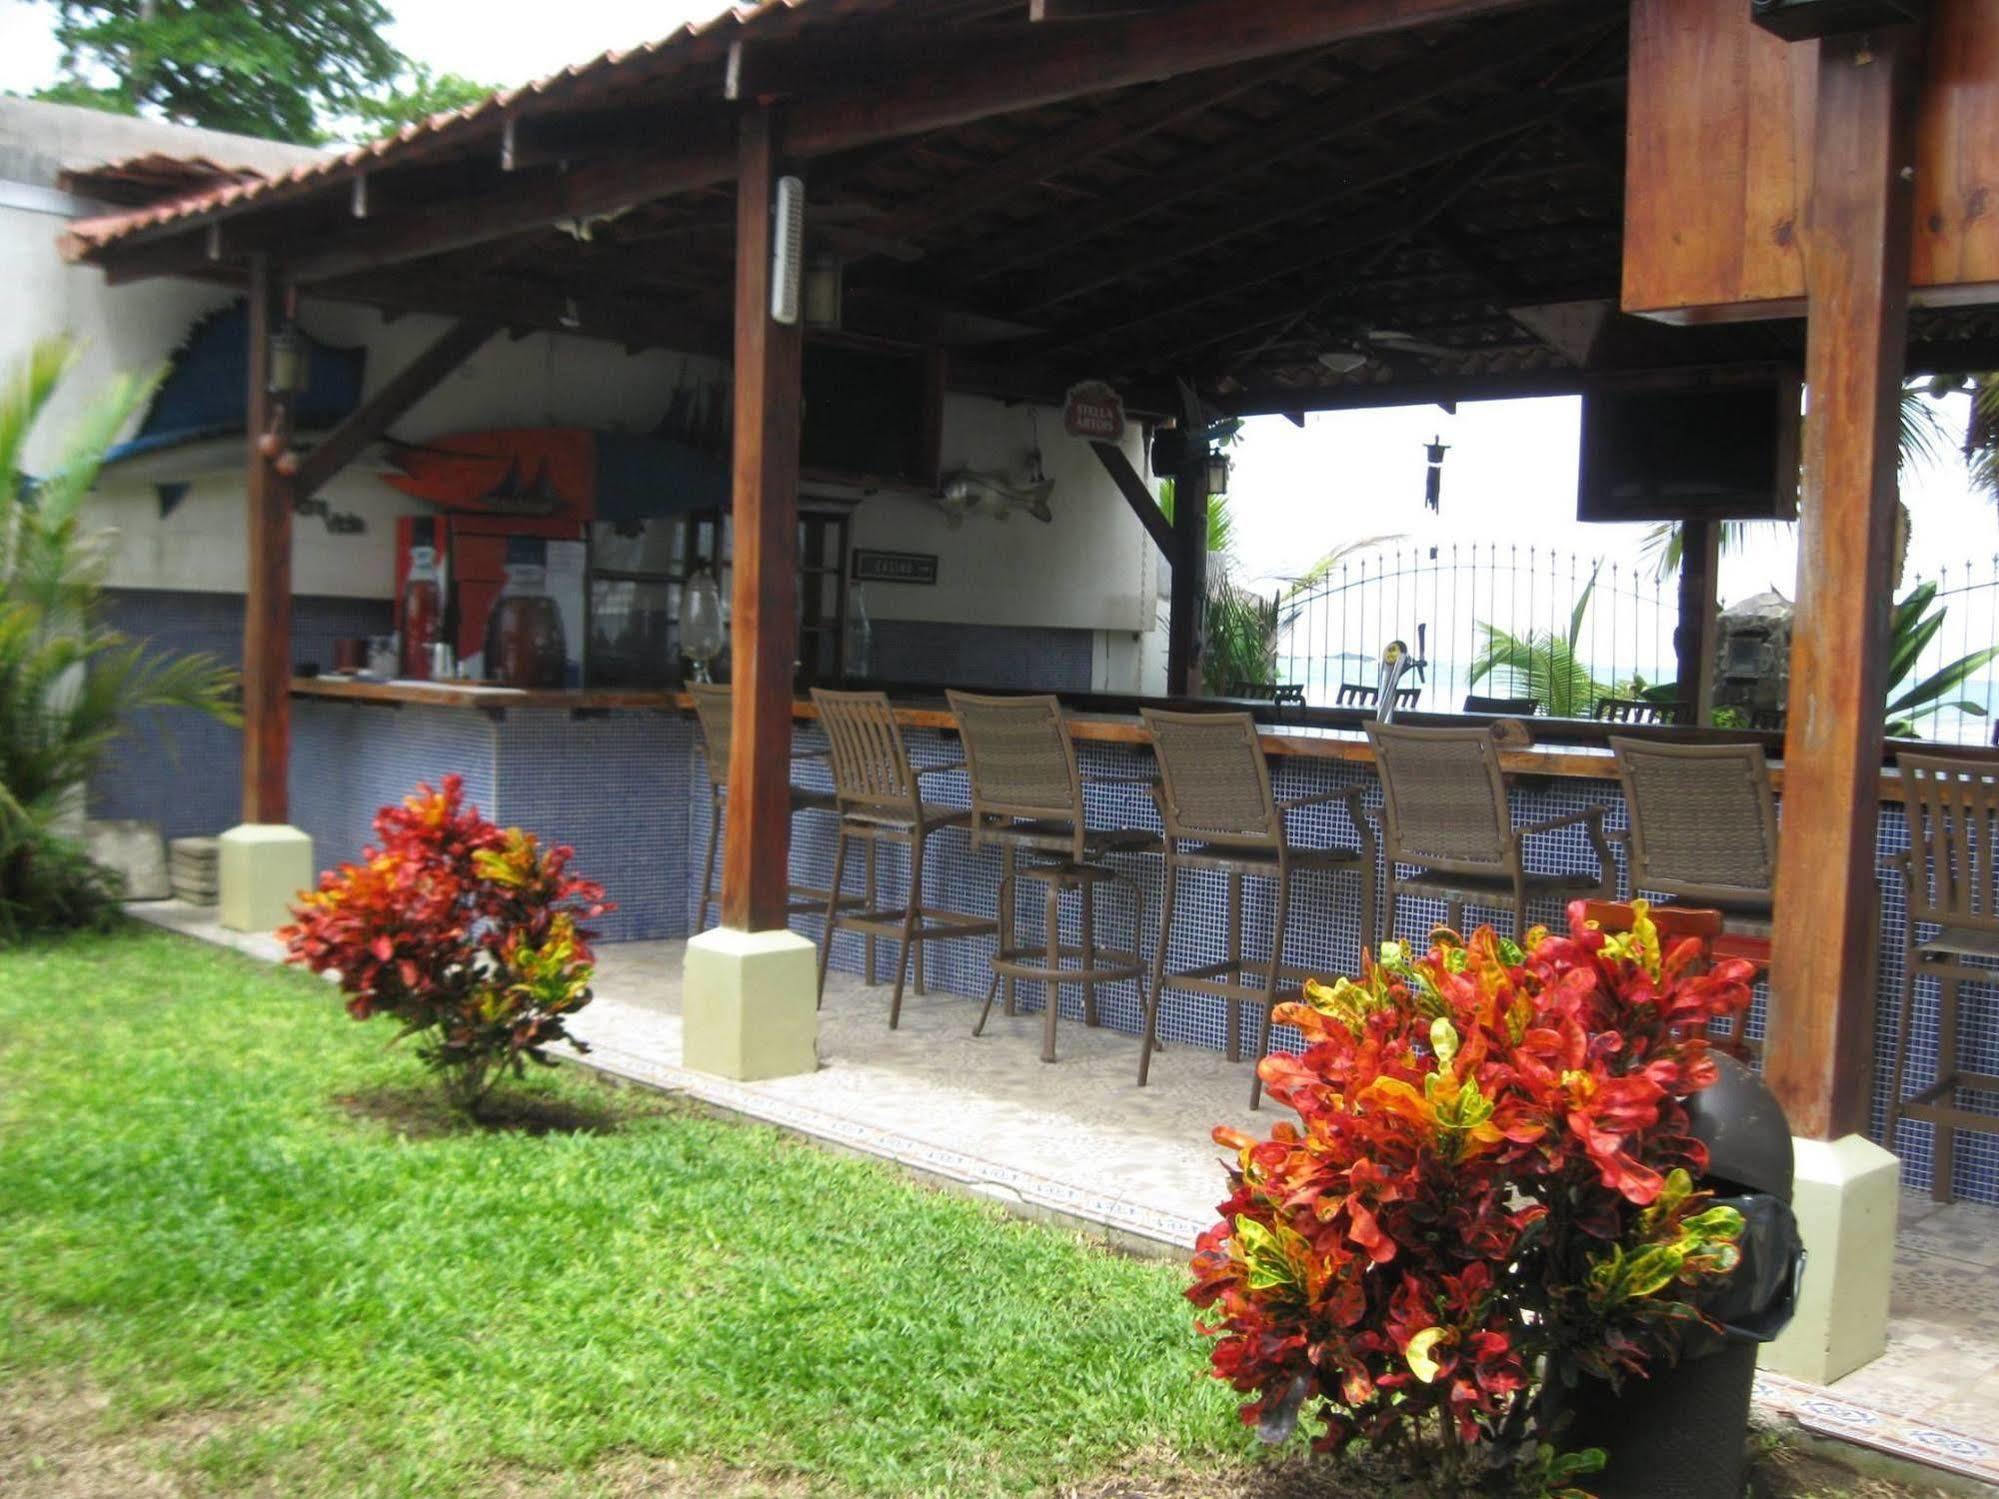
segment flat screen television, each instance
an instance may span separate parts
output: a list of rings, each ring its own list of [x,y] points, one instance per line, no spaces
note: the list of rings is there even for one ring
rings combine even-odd
[[[806,474],[932,490],[936,488],[941,418],[941,388],[933,373],[934,354],[924,349],[890,348],[811,341],[803,351],[800,460]]]
[[[1691,518],[1792,519],[1796,517],[1801,393],[1795,377],[1753,383],[1662,388],[1598,388],[1584,394],[1577,517],[1583,521],[1653,521]]]

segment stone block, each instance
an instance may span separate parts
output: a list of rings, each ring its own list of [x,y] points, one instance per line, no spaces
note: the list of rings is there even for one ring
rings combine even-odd
[[[817,1067],[817,965],[815,944],[790,931],[749,933],[719,927],[692,938],[686,946],[682,989],[683,1066],[741,1082],[813,1072]]]
[[[159,828],[151,822],[124,819],[88,821],[84,830],[84,845],[89,858],[95,863],[116,873],[121,881],[123,899],[137,901],[163,900],[171,895],[164,845]]]
[[[219,836],[220,920],[225,929],[242,932],[268,932],[291,921],[290,907],[298,895],[315,884],[312,841],[307,833],[286,825],[240,825]]]
[[[1780,1374],[1825,1385],[1877,1358],[1886,1348],[1897,1227],[1900,1171],[1896,1157],[1859,1134],[1836,1141],[1794,1139],[1796,1166],[1793,1206],[1808,1256],[1797,1313],[1783,1334],[1761,1352],[1760,1366]]]

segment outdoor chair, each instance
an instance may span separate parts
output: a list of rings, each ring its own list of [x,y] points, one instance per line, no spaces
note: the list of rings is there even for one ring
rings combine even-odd
[[[1999,1092],[1999,1076],[1962,1071],[1958,1062],[1961,985],[1999,985],[1999,773],[1962,760],[1905,754],[1898,755],[1910,847],[1898,860],[1907,890],[1908,918],[1904,946],[1904,971],[1886,1139],[1892,1147],[1898,1122],[1905,1117],[1933,1125],[1932,1195],[1938,1202],[1951,1202],[1957,1131],[1999,1132],[1999,1116],[1959,1106],[1960,1091]],[[1917,1036],[1914,1021],[1917,980],[1926,976],[1938,980],[1936,1081],[1909,1098],[1903,1098],[1905,1077]],[[1989,1011],[1977,1018],[1973,1033],[1989,1033],[1994,1019]],[[1921,927],[1934,928],[1933,936],[1921,938]]]
[[[971,843],[975,850],[990,841],[999,845],[998,946],[992,961],[992,977],[973,1036],[981,1036],[1003,981],[1008,1015],[1015,1014],[1016,981],[1024,979],[1044,985],[1042,1061],[1056,1062],[1056,1034],[1063,983],[1081,984],[1085,1025],[1096,1027],[1098,984],[1137,979],[1141,1014],[1145,1009],[1144,961],[1133,952],[1096,945],[1096,897],[1104,886],[1121,881],[1132,888],[1136,933],[1144,904],[1131,880],[1101,862],[1110,855],[1157,849],[1158,838],[1146,830],[1089,828],[1085,817],[1084,784],[1059,701],[1053,696],[991,697],[948,691],[947,695],[962,738],[971,790]],[[1042,947],[1024,947],[1016,941],[1016,893],[1021,880],[1044,886],[1046,932]],[[1072,892],[1080,898],[1080,942],[1074,946],[1061,941],[1061,903]]]
[[[698,921],[704,927],[719,899],[715,889],[721,852],[732,741],[732,688],[726,684],[689,683],[688,690],[693,699],[710,788],[710,818]],[[792,816],[807,812],[837,814],[834,794],[793,785],[789,788]],[[790,887],[787,911],[792,915],[823,913],[830,895],[828,891],[796,883]],[[863,897],[842,897],[850,904],[872,905],[875,898],[875,859],[869,845]],[[825,760],[824,752],[793,752],[793,762]],[[870,943],[867,980],[874,983],[873,951]]]
[[[841,931],[861,934],[871,950],[877,937],[895,940],[898,945],[889,1027],[897,1028],[914,950],[916,992],[924,993],[923,948],[929,942],[990,935],[998,931],[995,921],[925,904],[923,889],[924,858],[929,838],[944,829],[969,826],[971,811],[927,803],[921,786],[924,778],[962,768],[958,763],[912,769],[889,700],[882,692],[833,692],[815,688],[811,695],[828,741],[839,821],[824,936],[819,953],[819,990],[821,1003],[833,940]],[[879,843],[899,844],[908,850],[909,869],[906,894],[900,909],[887,908],[872,899],[859,911],[838,899],[850,846],[859,841],[871,851]]]
[[[1388,886],[1382,933],[1392,940],[1398,899],[1403,892],[1446,900],[1448,926],[1460,930],[1465,905],[1512,910],[1516,936],[1526,928],[1529,901],[1613,897],[1616,869],[1604,829],[1606,809],[1598,805],[1517,827],[1513,826],[1496,743],[1489,728],[1425,728],[1369,723],[1366,728],[1384,790],[1383,847]],[[1579,825],[1585,830],[1599,866],[1596,874],[1530,872],[1525,858],[1531,839]]]
[[[1375,708],[1379,701],[1379,689],[1376,685],[1361,683],[1342,683],[1337,690],[1335,707]],[[1418,687],[1398,687],[1395,691],[1397,709],[1414,709],[1419,702],[1422,688]]]
[[[1375,839],[1361,805],[1365,788],[1353,787],[1277,802],[1253,720],[1248,714],[1184,714],[1145,709],[1141,713],[1153,742],[1160,778],[1156,797],[1163,822],[1165,870],[1160,924],[1138,1074],[1139,1086],[1147,1083],[1164,992],[1171,988],[1224,1000],[1229,1060],[1241,1061],[1240,1004],[1256,1005],[1263,1013],[1258,1059],[1270,1051],[1273,1006],[1294,993],[1308,974],[1284,968],[1283,957],[1293,879],[1304,871],[1351,871],[1359,885],[1362,952],[1372,951],[1375,941]],[[1183,873],[1203,870],[1228,875],[1227,957],[1169,974],[1167,963]],[[1359,847],[1303,847],[1292,840],[1284,824],[1287,811],[1336,801],[1343,803]],[[1274,881],[1267,960],[1246,957],[1243,951],[1243,882],[1247,877]],[[1260,1106],[1261,1078],[1252,1076],[1250,1108]]]
[[[1749,727],[1756,731],[1783,733],[1786,728],[1786,710],[1782,708],[1751,708],[1749,716]]]
[[[1536,717],[1542,709],[1539,701],[1531,697],[1499,697],[1468,694],[1464,700],[1462,710],[1466,714],[1486,714],[1510,717]]]
[[[1682,702],[1604,697],[1594,703],[1591,715],[1594,721],[1646,725],[1680,726],[1691,722],[1692,717],[1687,704]]]
[[[1281,721],[1286,716],[1285,709],[1303,710],[1306,705],[1305,686],[1297,683],[1256,683],[1239,681],[1230,684],[1228,695],[1237,698],[1266,700],[1272,704],[1277,718]]]
[[[1610,738],[1629,817],[1630,880],[1632,892],[1655,892],[1679,904],[1720,910],[1733,930],[1768,935],[1771,926],[1778,851],[1777,819],[1766,757],[1756,744],[1691,745],[1614,737]]]

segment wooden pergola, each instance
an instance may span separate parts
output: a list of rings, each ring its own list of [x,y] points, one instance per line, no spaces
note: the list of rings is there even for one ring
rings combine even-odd
[[[769,318],[773,182],[782,174],[806,179],[810,244],[845,263],[845,337],[930,347],[951,388],[1052,402],[1077,378],[1110,379],[1135,411],[1181,419],[1580,391],[1594,384],[1805,367],[1811,410],[1768,1069],[1799,1133],[1827,1139],[1865,1130],[1877,908],[1872,855],[1892,537],[1895,399],[1905,372],[1999,366],[1999,245],[1968,203],[1999,140],[1999,32],[1975,0],[1939,0],[1931,30],[1950,29],[1951,137],[1923,149],[1956,167],[1918,283],[1949,292],[1910,305],[1918,186],[1911,178],[1925,98],[1919,27],[1791,46],[1747,31],[1746,0],[858,0],[769,0],[271,180],[239,182],[72,227],[69,249],[116,281],[179,275],[246,287],[252,308],[244,820],[285,821],[292,512],[482,342],[503,330],[552,329],[733,360],[735,725],[723,906],[726,925],[752,932],[786,924],[801,332]],[[311,452],[292,452],[283,398],[267,391],[266,338],[300,296],[455,319],[435,344]],[[1173,568],[1173,667],[1189,662],[1204,563],[1205,479],[1195,451],[1170,530],[1132,474],[1117,477]],[[1773,65],[1788,82],[1781,105],[1757,118],[1750,85]]]

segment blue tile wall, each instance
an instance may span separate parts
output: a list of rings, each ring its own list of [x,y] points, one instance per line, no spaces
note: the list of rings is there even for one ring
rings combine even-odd
[[[872,624],[872,677],[889,682],[1088,692],[1092,685],[1093,631],[1045,627],[1002,627],[931,621],[876,620]]]
[[[94,817],[139,819],[157,823],[167,838],[218,833],[240,821],[240,732],[198,713],[170,710],[135,714],[124,737],[114,743],[88,788],[90,813]],[[121,632],[156,649],[178,653],[207,652],[232,665],[240,664],[244,600],[238,595],[149,590],[107,590],[105,605],[109,622]],[[335,638],[388,632],[391,606],[379,601],[300,597],[294,602],[294,660],[330,663]]]
[[[498,803],[499,726],[482,713],[467,710],[302,698],[294,700],[289,793],[292,822],[313,838],[315,860],[322,869],[358,859],[373,839],[372,821],[377,808],[399,802],[421,782],[435,785],[454,772],[465,780],[465,797],[487,815],[504,821],[504,810]]]
[[[1896,1049],[1908,906],[1895,860],[1908,843],[1901,807],[1885,804],[1878,812],[1877,875],[1883,892],[1875,1044],[1878,1061],[1870,1132],[1883,1139]],[[1359,893],[1351,873],[1304,875],[1295,889],[1285,945],[1286,962],[1312,972],[1352,971],[1358,964]],[[924,877],[928,903],[987,916],[997,910],[998,855],[973,852],[962,830],[932,836]],[[1156,857],[1137,856],[1111,861],[1132,879],[1099,898],[1098,941],[1150,954],[1159,929],[1160,865]],[[1151,774],[1149,754],[1085,744],[1082,755],[1092,825],[1158,828],[1144,789],[1102,779]],[[1171,969],[1215,961],[1226,952],[1226,877],[1196,874],[1184,885],[1168,958]],[[1578,778],[1545,778],[1512,787],[1512,816],[1522,823],[1602,805],[1610,830],[1629,826],[1616,783]],[[1272,762],[1275,793],[1283,799],[1359,785],[1368,814],[1379,825],[1380,786],[1368,768],[1337,761],[1294,758]],[[1999,1101],[1963,1094],[1964,1106],[1993,1108],[1995,1134],[1959,1134],[1953,1186],[1966,1199],[1999,1203]],[[925,973],[930,988],[980,1000],[986,991],[994,940],[988,937],[933,944]],[[1961,1004],[1960,1067],[1999,1075],[1999,973],[1993,986],[1967,986]],[[1222,1002],[1169,990],[1160,1020],[1164,1040],[1223,1049],[1226,1035]],[[834,841],[831,817],[807,812],[793,820],[793,879],[822,886],[830,880]],[[1935,1080],[1938,1056],[1935,984],[1919,985],[1904,1092],[1911,1095]],[[1550,872],[1592,872],[1596,863],[1583,829],[1571,827],[1531,842],[1529,868]],[[695,908],[708,823],[705,772],[696,754],[688,836],[687,912],[691,930],[703,925]],[[1342,804],[1299,809],[1290,818],[1293,835],[1305,843],[1356,846]],[[1931,1185],[1933,1129],[1904,1120],[1893,1142],[1908,1187]],[[1245,885],[1245,951],[1256,957],[1267,952],[1271,894],[1268,882],[1250,880]],[[1101,1021],[1136,1036],[1143,1027],[1135,983],[1100,988]],[[1419,938],[1445,917],[1444,903],[1405,896],[1398,905],[1397,936]],[[1041,941],[1045,921],[1040,887],[1021,883],[1018,934],[1022,943]],[[913,762],[955,762],[959,747],[946,735],[914,731],[907,737]],[[883,905],[899,903],[907,884],[906,857],[884,847],[878,873]],[[831,966],[850,974],[862,971],[863,938],[845,933],[836,941]],[[965,805],[968,792],[961,772],[925,782],[937,801]],[[1760,1040],[1767,1016],[1768,990],[1759,982],[1746,1031]],[[1062,994],[1063,1023],[1081,1023],[1081,990],[1072,984]],[[1565,919],[1559,902],[1531,905],[1529,920],[1557,926]],[[1021,983],[1016,994],[1020,1009],[1037,1012],[1044,1002],[1035,985]],[[1471,910],[1465,921],[1508,925],[1511,912]],[[824,765],[804,761],[796,779],[825,787]],[[1631,894],[1620,841],[1612,841],[1619,890]],[[1062,908],[1065,939],[1078,937],[1076,898]],[[879,975],[892,978],[893,945],[878,945]],[[821,747],[815,729],[800,726],[798,748]],[[801,916],[795,928],[816,939],[819,920]],[[859,890],[858,856],[850,856],[849,890]],[[1297,1038],[1280,1026],[1273,1043],[1280,1050]],[[1244,1016],[1244,1045],[1255,1046],[1254,1022]]]

